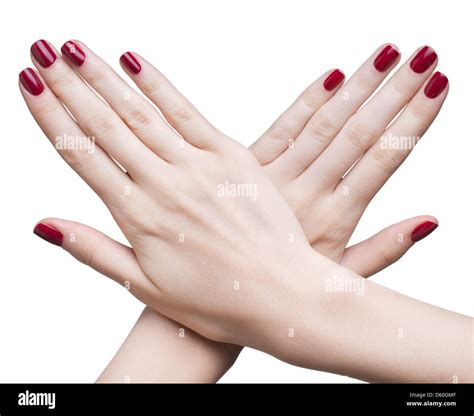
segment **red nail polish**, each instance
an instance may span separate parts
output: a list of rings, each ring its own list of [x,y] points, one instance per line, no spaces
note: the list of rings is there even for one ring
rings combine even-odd
[[[410,64],[410,66],[414,72],[418,73],[422,73],[426,71],[434,62],[437,58],[437,54],[432,48],[428,46],[424,46],[413,59]]]
[[[443,90],[444,90],[448,83],[448,79],[445,75],[438,71],[434,74],[426,85],[424,91],[425,95],[429,98],[435,98],[440,95]]]
[[[324,81],[323,85],[324,87],[327,91],[331,91],[333,90],[344,80],[345,76],[343,72],[338,69],[336,69],[330,73]]]
[[[49,45],[45,40],[39,40],[31,46],[31,52],[36,60],[42,67],[46,68],[50,66],[54,63],[56,59],[56,55]]]
[[[430,221],[427,221],[417,226],[413,231],[411,235],[411,238],[413,242],[417,242],[428,236],[430,234],[438,227],[438,224]]]
[[[26,68],[19,74],[19,78],[21,83],[26,90],[32,95],[36,96],[42,93],[44,89],[44,86],[38,76],[34,70],[30,68]]]
[[[387,45],[379,54],[374,61],[374,66],[379,72],[383,72],[387,70],[400,55],[399,51],[390,45]]]
[[[61,247],[63,240],[63,236],[61,232],[49,225],[45,223],[40,223],[35,226],[33,233],[48,242]]]
[[[137,74],[141,71],[141,66],[137,59],[135,58],[131,52],[125,52],[120,58],[121,63],[129,69],[132,73]]]
[[[72,63],[77,66],[81,66],[85,61],[86,56],[79,46],[72,41],[66,41],[61,48],[61,50],[64,56],[67,57],[68,61]]]

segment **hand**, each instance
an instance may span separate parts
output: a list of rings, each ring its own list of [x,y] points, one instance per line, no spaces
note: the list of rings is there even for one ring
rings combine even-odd
[[[174,121],[174,127],[181,137],[169,127],[155,110],[129,88],[120,90],[120,84],[102,91],[114,110],[109,107],[92,92],[65,61],[45,42],[38,42],[32,49],[35,63],[44,81],[37,79],[44,91],[28,89],[36,76],[32,70],[21,73],[22,91],[37,121],[52,141],[59,137],[84,137],[86,142],[93,136],[96,140],[96,152],[56,147],[66,160],[102,198],[132,246],[141,269],[145,272],[138,281],[130,280],[131,288],[142,300],[210,338],[220,340],[241,333],[247,322],[254,321],[259,305],[264,308],[262,285],[264,275],[271,275],[275,269],[288,268],[302,253],[312,253],[299,224],[288,206],[266,176],[250,152],[214,129],[186,102],[174,101],[181,98],[167,81],[150,67],[149,92],[164,94]],[[97,83],[120,82],[118,78],[109,79],[106,65],[91,60],[84,68],[88,68]],[[226,187],[242,184],[258,192],[256,200],[253,195],[235,198],[226,194]],[[275,291],[288,284],[287,276],[282,276],[280,281],[275,280]],[[75,236],[78,244],[88,243]],[[67,107],[74,119],[67,113],[61,102]],[[128,174],[124,173],[115,161],[125,168]],[[294,242],[288,243],[290,234]]]
[[[308,137],[323,112],[327,111],[336,130],[340,130],[340,124],[344,117],[339,117],[340,113],[352,114],[355,108],[369,96],[398,61],[398,53],[391,49],[392,61],[382,72],[377,70],[373,64],[382,52],[387,50],[385,45],[377,49],[337,96],[333,96],[343,84],[344,77],[340,70],[329,71],[304,91],[296,101],[274,124],[251,149],[265,167],[266,172],[280,190],[286,188],[286,199],[290,206],[297,207],[315,205],[314,209],[308,210],[308,220],[303,213],[300,221],[315,250],[331,256],[362,275],[369,276],[400,258],[413,243],[426,235],[436,227],[436,220],[431,217],[416,217],[387,228],[373,237],[350,248],[345,249],[345,240],[352,232],[357,222],[344,220],[351,217],[351,205],[344,202],[342,210],[338,210],[337,198],[332,198],[329,204],[324,204],[325,194],[315,196],[309,192],[298,192],[295,181],[288,180],[287,171],[301,171],[306,167],[299,157],[289,158],[287,163],[277,163],[278,159],[288,155],[289,151],[300,150],[297,146],[303,142],[295,139]],[[177,336],[184,331],[181,325],[149,309],[144,312],[117,355],[101,376],[100,381],[121,380],[123,374],[133,374],[133,379],[141,381],[217,381],[232,364],[240,350],[225,344],[217,344],[186,329],[186,339]],[[336,241],[329,227],[311,227],[313,216],[318,216],[322,225],[335,222],[334,213],[343,218],[343,232],[338,234],[344,241]],[[409,93],[416,83],[411,81],[416,75],[406,71],[399,71],[384,88],[384,92],[394,84],[406,87]],[[77,245],[67,245],[79,259],[88,259],[93,246],[84,246],[85,252],[77,253]],[[386,178],[408,154],[412,147],[408,147],[399,155],[398,164],[388,166],[382,179]],[[113,269],[113,279],[122,283],[128,279],[120,266]],[[372,80],[362,93],[357,86],[360,78]],[[79,227],[74,223],[61,223],[57,227],[70,230]],[[358,205],[364,210],[370,199],[368,195]],[[320,213],[316,204],[320,200],[328,209]],[[318,189],[322,176],[316,176],[312,187]],[[183,372],[179,372],[175,363],[187,362]],[[129,359],[134,355],[144,358],[141,364]],[[343,97],[354,96],[358,98],[357,102],[350,102]],[[199,350],[200,360],[188,359]],[[383,99],[379,93],[372,108]],[[99,256],[98,261],[106,262],[109,256]],[[426,76],[435,68],[435,61]],[[310,142],[307,151],[313,151]],[[157,354],[156,349],[159,345],[161,352]],[[306,151],[302,151],[301,156],[306,157]],[[309,121],[314,124],[305,128]],[[395,107],[389,112],[399,111]],[[92,57],[92,52],[84,48]],[[350,195],[344,194],[346,201]],[[431,120],[427,118],[426,123],[430,124]]]
[[[434,220],[430,217],[414,219],[397,225],[362,244],[346,250],[345,246],[367,204],[381,186],[409,153],[416,140],[404,149],[386,149],[378,143],[371,146],[371,151],[351,173],[351,177],[340,181],[340,175],[335,175],[336,181],[325,187],[324,181],[328,175],[312,175],[305,171],[312,161],[311,170],[324,172],[324,159],[332,160],[327,167],[332,172],[342,168],[333,162],[351,155],[351,142],[341,146],[343,152],[335,154],[332,148],[325,149],[324,139],[329,144],[346,123],[346,131],[353,140],[353,132],[363,129],[377,132],[364,140],[372,143],[386,125],[409,100],[430,74],[436,64],[436,54],[431,49],[430,64],[421,76],[412,70],[410,64],[421,50],[418,50],[366,107],[354,117],[350,118],[365,100],[372,94],[399,59],[399,52],[392,45],[382,45],[365,63],[343,89],[331,99],[342,84],[343,76],[339,70],[330,71],[309,87],[252,148],[273,182],[277,185],[297,214],[310,242],[316,250],[354,269],[360,274],[369,275],[401,256],[411,246],[412,240],[406,236],[415,226]],[[116,88],[133,101],[141,99],[110,69],[82,44],[79,49],[69,42],[62,48],[70,55],[69,49],[74,48],[76,55],[87,53],[87,64],[76,67],[79,73],[114,105],[123,106],[123,98],[112,91]],[[418,123],[408,137],[419,138],[415,130],[425,131],[439,110],[443,100],[439,100]],[[95,72],[109,72],[111,78],[104,83],[95,82]],[[375,251],[370,258],[360,256],[361,250],[368,246]],[[140,84],[154,82],[141,74]],[[187,101],[174,90],[174,100]],[[375,61],[380,66],[383,61],[383,72],[375,68]],[[393,132],[389,130],[383,139],[392,136]],[[339,142],[348,138],[339,134]],[[384,108],[383,112],[374,112],[379,107]],[[128,107],[139,106],[132,102]],[[400,123],[393,127],[404,128]],[[417,108],[415,101],[410,108]],[[359,264],[368,260],[370,264]],[[135,114],[129,117],[141,118]],[[341,159],[341,164],[348,163]]]
[[[227,239],[221,241],[219,247],[213,246],[212,241],[191,242],[190,246],[195,245],[189,253],[196,253],[195,249],[200,247],[211,251],[215,249],[226,248],[223,252],[219,252],[220,256],[216,261],[214,253],[204,252],[203,255],[208,263],[206,268],[209,273],[206,281],[202,275],[186,281],[192,284],[197,282],[196,289],[201,289],[202,282],[215,282],[214,294],[218,299],[210,299],[210,303],[202,310],[195,297],[203,296],[201,300],[209,300],[204,293],[198,293],[192,299],[189,295],[189,287],[185,291],[179,284],[187,280],[173,281],[163,278],[159,282],[164,290],[153,298],[159,299],[160,310],[176,312],[176,306],[204,314],[198,318],[181,315],[196,327],[202,326],[202,331],[215,331],[220,335],[231,327],[231,337],[236,335],[235,329],[242,328],[250,331],[241,340],[248,336],[249,341],[253,336],[251,327],[245,325],[246,316],[239,315],[234,305],[229,305],[228,301],[237,299],[223,296],[228,293],[221,277],[224,271],[228,272],[231,278],[235,276],[243,277],[244,287],[264,284],[270,297],[275,300],[284,300],[277,294],[288,296],[290,287],[287,277],[288,272],[304,275],[305,271],[300,268],[302,263],[305,267],[311,264],[323,275],[338,270],[335,265],[314,254],[310,256],[306,246],[301,237],[302,233],[293,217],[274,190],[269,184],[244,149],[212,130],[205,122],[196,123],[200,116],[188,105],[185,111],[172,112],[182,121],[174,127],[185,136],[189,132],[188,143],[195,145],[192,151],[200,161],[202,170],[195,171],[204,189],[211,196],[210,190],[215,188],[216,184],[209,181],[209,177],[202,173],[207,171],[221,178],[225,176],[233,180],[252,179],[252,182],[230,182],[234,183],[247,183],[257,185],[259,189],[263,189],[264,202],[260,199],[249,209],[241,209],[245,201],[233,201],[232,208],[238,212],[242,211],[245,226],[252,225],[248,230],[251,235],[246,246],[227,232],[234,230],[241,232],[239,222],[241,218],[232,218],[230,224],[218,220],[211,230],[205,228],[200,224],[206,221],[209,213],[194,209],[193,202],[198,201],[200,193],[196,193],[194,189],[189,189],[185,200],[178,201],[174,195],[170,195],[169,183],[164,184],[148,176],[143,166],[135,166],[130,159],[130,154],[142,152],[138,142],[130,142],[128,147],[129,151],[125,152],[123,136],[131,136],[126,129],[119,132],[119,120],[112,117],[105,123],[105,115],[99,115],[102,108],[94,106],[93,102],[86,99],[85,103],[94,112],[84,115],[76,114],[74,108],[80,100],[60,96],[66,82],[70,89],[78,83],[66,77],[57,83],[53,82],[56,72],[61,73],[61,67],[58,59],[53,65],[42,71],[43,75],[62,100],[67,105],[82,127],[87,129],[84,125],[96,133],[98,141],[113,158],[126,168],[133,180],[133,201],[125,205],[131,212],[124,212],[122,204],[126,198],[117,198],[118,188],[110,196],[97,178],[86,177],[90,173],[82,171],[86,157],[79,163],[72,163],[88,180],[106,202],[123,230],[131,242],[140,263],[156,284],[158,278],[150,266],[150,254],[160,247],[173,254],[178,246],[169,236],[177,231],[181,213],[197,215],[190,222],[192,232],[191,235],[197,237],[205,233],[210,237],[221,236],[221,225],[226,231]],[[171,221],[163,240],[158,239],[155,226],[143,221],[147,219],[146,213],[157,208],[170,215]],[[256,259],[255,254],[260,252],[264,258],[272,259],[276,252],[280,257],[276,257],[281,266],[273,269],[274,265],[264,267],[260,264],[237,264],[227,255],[232,248],[245,259]],[[265,314],[259,308],[261,304],[247,298],[247,304],[238,306],[257,306],[256,314],[252,314],[253,322],[257,316],[264,320],[259,324],[265,323]],[[187,260],[180,271],[185,273],[203,261],[194,257]],[[229,206],[222,201],[208,205],[216,213],[221,211],[228,212]],[[211,329],[218,315],[222,317],[223,313],[230,317],[226,325]],[[291,248],[282,249],[281,238],[291,233],[294,238]],[[188,186],[178,169],[175,169],[177,178],[174,185]],[[152,153],[147,150],[138,156],[158,166],[151,157]],[[279,278],[255,280],[254,276],[258,274],[262,272],[267,276],[279,276]],[[166,177],[172,167],[163,163],[163,159],[158,159]],[[236,155],[245,171],[241,172],[232,163]],[[271,247],[261,247],[261,241],[271,236]],[[112,185],[122,181],[126,178],[110,177]],[[156,91],[166,92],[166,82],[164,81]],[[171,200],[176,205],[174,211],[167,206]],[[114,143],[106,139],[114,132]],[[160,202],[163,197],[169,197],[166,205]],[[164,256],[162,260],[172,260],[172,256]],[[154,147],[152,142],[146,142],[148,148]],[[86,98],[87,94],[78,93],[80,98]],[[258,291],[252,290],[251,295],[258,295]],[[268,212],[267,206],[272,206],[272,213]],[[206,205],[206,201],[201,201],[199,206]],[[144,190],[147,197],[140,198]],[[91,119],[96,121],[90,124],[86,122]],[[172,261],[166,264],[172,269]],[[135,199],[135,190],[140,197]],[[194,171],[187,166],[184,170]],[[289,265],[286,273],[281,273]],[[138,215],[146,210],[144,216]],[[201,129],[205,125],[205,134]],[[265,301],[261,297],[255,300]],[[47,90],[42,97],[47,97]],[[101,166],[108,166],[105,161]],[[266,220],[262,227],[262,219]],[[312,281],[305,280],[309,285]],[[259,198],[263,194],[259,191]],[[297,257],[297,262],[292,262]]]
[[[396,224],[367,240],[348,248],[346,246],[360,218],[371,200],[405,159],[436,117],[447,95],[447,88],[439,91],[436,99],[426,97],[434,80],[448,81],[445,76],[438,73],[430,77],[437,64],[437,54],[429,47],[418,48],[378,92],[361,108],[399,61],[400,54],[394,45],[381,45],[343,87],[339,69],[329,72],[307,89],[295,102],[251,148],[256,157],[295,213],[311,245],[317,251],[365,276],[370,276],[399,259],[414,242],[419,240],[421,230],[433,230],[438,222],[432,217],[418,217]],[[393,120],[403,108],[401,115],[390,125]],[[332,87],[328,92],[324,85]],[[397,143],[397,138],[406,140]]]

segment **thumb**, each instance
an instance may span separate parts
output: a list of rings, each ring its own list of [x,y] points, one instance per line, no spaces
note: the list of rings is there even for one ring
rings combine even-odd
[[[132,294],[142,301],[151,305],[156,299],[158,288],[148,278],[141,269],[132,248],[122,244],[93,228],[80,223],[54,218],[47,218],[38,223],[34,229],[34,234],[55,245],[60,246],[78,260],[130,290]]]
[[[438,227],[438,223],[437,219],[431,216],[419,216],[402,221],[386,228],[369,238],[346,249],[343,256],[341,263],[364,277],[368,277],[380,271],[394,263],[402,257],[414,244],[427,236]]]

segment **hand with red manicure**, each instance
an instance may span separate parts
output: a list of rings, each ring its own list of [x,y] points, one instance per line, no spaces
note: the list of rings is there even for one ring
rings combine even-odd
[[[91,266],[118,281],[132,280],[132,292],[152,307],[214,340],[254,346],[296,364],[351,374],[366,379],[394,380],[397,371],[384,356],[367,368],[356,367],[339,370],[334,355],[309,356],[302,343],[289,347],[283,335],[292,321],[304,333],[303,339],[320,346],[319,332],[299,319],[317,309],[319,318],[337,324],[349,312],[359,311],[362,320],[370,316],[371,299],[383,299],[427,315],[426,307],[372,284],[366,284],[371,294],[365,305],[349,297],[344,312],[332,319],[327,312],[340,303],[340,296],[328,295],[327,284],[335,276],[359,284],[361,278],[308,249],[307,241],[319,252],[367,277],[399,258],[414,243],[434,230],[437,221],[430,217],[411,219],[387,229],[370,239],[346,249],[347,242],[370,200],[406,157],[437,114],[447,94],[447,78],[439,72],[430,77],[436,63],[436,54],[427,46],[417,51],[364,107],[360,108],[399,60],[399,53],[393,45],[382,46],[342,88],[343,74],[338,70],[331,71],[310,86],[251,148],[253,155],[212,127],[161,73],[136,54],[127,53],[121,57],[122,65],[167,121],[88,48],[74,40],[63,45],[64,61],[45,40],[32,45],[32,56],[44,82],[29,68],[20,74],[23,95],[34,117],[51,140],[66,133],[98,140],[94,154],[68,149],[57,150],[102,198],[133,247],[127,248],[88,227],[62,220],[50,219],[36,227],[36,233],[65,248],[82,261],[94,258]],[[413,145],[406,148],[396,144],[395,137],[414,137]],[[108,108],[81,80],[77,73],[110,104]],[[412,381],[423,362],[418,362],[405,377]],[[383,320],[370,327],[383,338]],[[458,318],[456,329],[465,327],[469,318]],[[77,235],[74,243],[60,237],[73,232]],[[445,323],[453,316],[434,312]],[[115,160],[127,169],[127,176],[118,168]],[[383,375],[377,365],[385,364]],[[273,310],[277,303],[282,311]],[[405,105],[403,112],[391,123]]]

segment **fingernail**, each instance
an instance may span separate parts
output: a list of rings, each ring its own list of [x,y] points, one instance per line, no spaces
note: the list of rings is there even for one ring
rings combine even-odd
[[[413,231],[411,235],[411,238],[413,242],[417,242],[423,239],[433,232],[438,226],[438,224],[430,221],[427,221],[417,226]]]
[[[56,59],[56,55],[49,45],[45,40],[39,40],[31,46],[31,52],[35,59],[42,67],[46,68],[50,66],[54,63]]]
[[[20,72],[19,77],[21,83],[26,90],[32,95],[36,96],[42,93],[44,89],[44,86],[38,76],[34,70],[30,68],[27,68]]]
[[[338,69],[335,69],[330,73],[324,81],[323,85],[324,87],[327,91],[331,91],[334,89],[344,80],[345,76],[343,72]]]
[[[425,87],[424,91],[425,95],[429,98],[435,98],[440,95],[443,90],[444,90],[448,83],[448,79],[445,75],[438,71],[433,75]]]
[[[379,54],[374,61],[374,66],[379,72],[383,72],[387,70],[400,55],[399,51],[390,45],[387,45]]]
[[[61,246],[63,241],[63,237],[62,233],[53,227],[45,223],[38,223],[35,227],[33,232],[38,236],[48,242],[57,246]]]
[[[120,58],[121,63],[127,67],[132,73],[137,74],[141,71],[141,66],[137,59],[135,58],[131,52],[125,52]]]
[[[437,54],[432,48],[428,46],[424,46],[417,54],[413,59],[410,64],[410,66],[414,72],[418,73],[422,73],[426,71],[434,62],[437,58]]]
[[[66,41],[61,48],[62,53],[67,57],[70,62],[77,66],[81,66],[85,61],[86,56],[79,46],[72,41]]]

